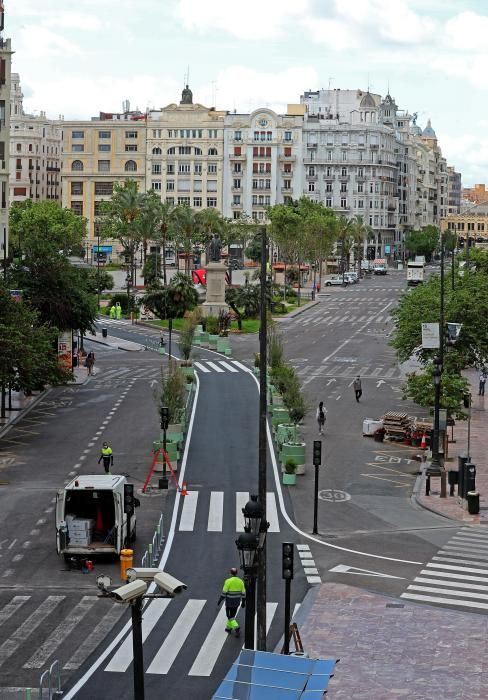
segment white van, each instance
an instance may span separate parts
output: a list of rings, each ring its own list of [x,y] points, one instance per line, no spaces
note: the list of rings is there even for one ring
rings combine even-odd
[[[56,545],[58,553],[68,559],[73,556],[92,556],[96,554],[108,554],[119,555],[121,550],[127,547],[136,538],[136,521],[135,508],[141,504],[134,496],[134,486],[128,483],[125,476],[105,474],[107,475],[80,475],[67,484],[64,488],[58,491],[56,498]]]

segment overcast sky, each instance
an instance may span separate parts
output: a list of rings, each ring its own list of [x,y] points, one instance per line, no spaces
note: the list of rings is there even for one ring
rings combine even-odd
[[[132,108],[161,107],[179,100],[187,69],[195,101],[222,109],[246,112],[258,106],[268,106],[282,113],[288,103],[298,102],[303,90],[322,88],[360,89],[385,94],[388,88],[400,108],[419,113],[418,125],[424,127],[429,116],[446,159],[463,173],[463,185],[488,181],[488,0],[204,0],[5,0],[5,37],[12,38],[14,72],[20,73],[27,111],[44,110],[50,117],[89,118],[101,111],[121,111],[123,99],[129,99]]]

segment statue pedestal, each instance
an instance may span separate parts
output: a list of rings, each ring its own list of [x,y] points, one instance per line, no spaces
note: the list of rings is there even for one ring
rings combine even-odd
[[[225,301],[225,278],[227,269],[224,263],[220,262],[209,262],[206,267],[206,300],[202,305],[202,312],[204,317],[211,316],[218,316],[221,310],[228,311],[228,306]]]

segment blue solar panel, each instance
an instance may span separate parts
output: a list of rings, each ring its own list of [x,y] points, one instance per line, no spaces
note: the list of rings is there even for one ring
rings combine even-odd
[[[317,660],[294,656],[290,656],[250,650],[243,650],[214,695],[212,700],[321,700],[325,692],[336,663],[336,659]]]

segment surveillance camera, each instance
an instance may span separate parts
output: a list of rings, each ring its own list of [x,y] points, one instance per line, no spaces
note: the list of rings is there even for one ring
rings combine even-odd
[[[154,582],[157,584],[158,588],[167,593],[169,597],[173,597],[177,594],[187,589],[187,585],[184,583],[178,580],[169,574],[163,571],[161,571],[154,575]]]
[[[146,593],[147,587],[146,583],[141,580],[135,580],[135,581],[120,587],[112,592],[115,599],[119,602],[129,602],[137,598],[141,597]]]
[[[131,582],[138,580],[147,581],[153,581],[155,575],[161,572],[162,570],[158,568],[153,568],[131,567],[126,570],[126,576],[128,581]]]

